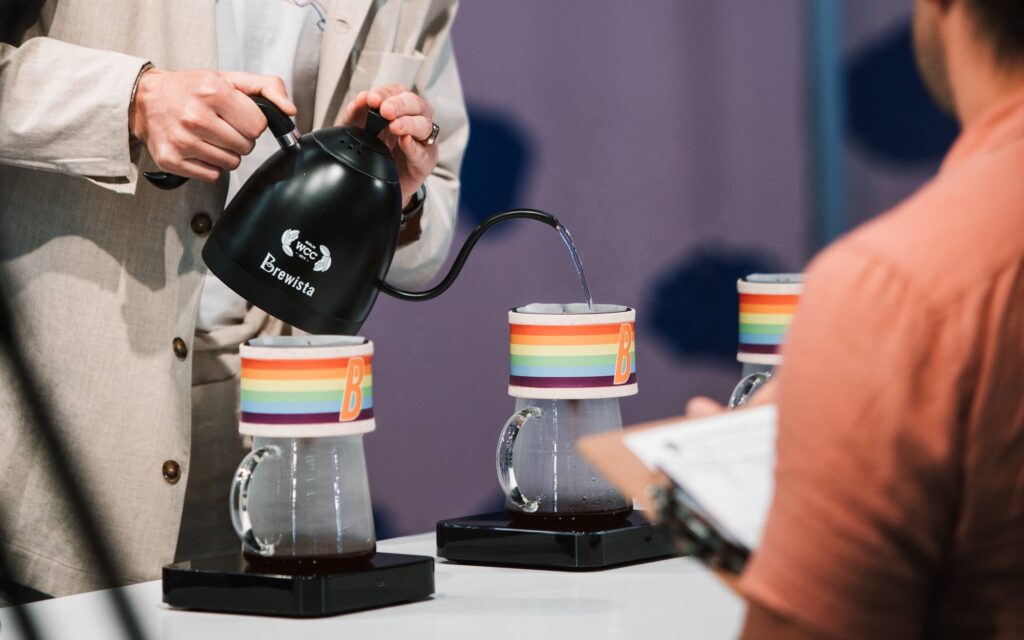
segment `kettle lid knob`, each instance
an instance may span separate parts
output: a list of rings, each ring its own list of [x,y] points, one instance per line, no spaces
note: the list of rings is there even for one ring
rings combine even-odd
[[[379,109],[373,108],[369,108],[367,114],[367,119],[364,129],[370,136],[377,137],[379,133],[387,127],[390,122],[380,114]]]
[[[350,125],[320,129],[309,134],[321,149],[346,165],[369,177],[379,179],[397,186],[399,182],[398,169],[387,145],[378,136],[390,123],[375,109],[368,109],[365,127]]]

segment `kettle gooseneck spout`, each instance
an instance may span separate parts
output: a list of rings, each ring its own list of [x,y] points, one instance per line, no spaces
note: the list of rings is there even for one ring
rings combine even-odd
[[[444,293],[455,281],[476,243],[485,232],[497,225],[512,219],[530,219],[538,221],[557,229],[561,228],[559,221],[552,215],[543,211],[532,209],[512,209],[490,216],[474,229],[463,245],[453,264],[441,282],[434,287],[428,290],[416,292],[395,288],[382,281],[380,285],[380,290],[395,298],[403,300],[420,301],[430,300]]]

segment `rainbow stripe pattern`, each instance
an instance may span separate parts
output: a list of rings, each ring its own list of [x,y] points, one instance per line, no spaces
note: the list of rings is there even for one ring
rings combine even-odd
[[[372,431],[375,426],[373,414],[373,345],[368,341],[358,345],[307,347],[264,347],[245,345],[241,348],[241,408],[240,431],[248,435],[291,438],[351,435]]]
[[[751,281],[745,278],[738,281],[739,303],[739,344],[737,358],[740,362],[751,364],[776,365],[782,362],[781,348],[795,313],[802,288],[802,278],[795,274],[781,274],[777,276],[747,276],[769,281]]]
[[[564,399],[618,397],[637,393],[637,379],[635,333],[635,312],[625,307],[614,307],[614,312],[541,314],[510,311],[510,367],[509,394],[515,397]],[[535,305],[544,308],[556,305]]]

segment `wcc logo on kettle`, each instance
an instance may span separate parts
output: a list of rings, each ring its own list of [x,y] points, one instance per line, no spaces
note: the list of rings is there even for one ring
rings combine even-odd
[[[281,250],[287,256],[299,259],[307,263],[313,263],[312,270],[316,272],[325,272],[330,269],[332,262],[330,250],[324,245],[317,245],[307,240],[300,240],[300,231],[292,229],[286,229],[281,236]],[[315,293],[315,286],[310,283],[278,266],[274,255],[268,251],[260,266],[261,270],[285,284],[310,297]]]

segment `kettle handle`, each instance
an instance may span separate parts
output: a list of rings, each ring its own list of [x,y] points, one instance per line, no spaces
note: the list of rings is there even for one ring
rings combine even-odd
[[[288,148],[298,143],[298,135],[293,121],[271,101],[261,95],[250,96],[267,119],[269,129],[277,139],[282,148]],[[189,179],[173,174],[161,171],[159,172],[143,172],[144,177],[155,186],[164,190],[174,189],[184,184]]]

